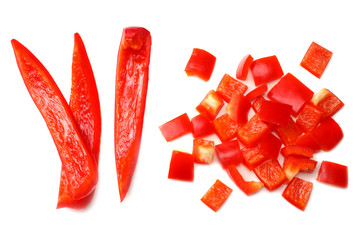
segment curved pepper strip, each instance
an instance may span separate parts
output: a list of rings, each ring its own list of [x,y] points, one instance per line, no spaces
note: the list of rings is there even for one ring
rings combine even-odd
[[[101,117],[99,96],[93,72],[84,44],[79,34],[75,32],[74,39],[74,46],[72,68],[72,83],[70,100],[69,104],[80,131],[87,146],[93,155],[96,162],[98,165],[100,148],[101,126]],[[93,197],[94,191],[84,198],[77,200],[72,199],[64,168],[62,166],[57,208],[67,207],[75,209],[80,209],[84,208],[89,204]]]
[[[137,161],[140,147],[146,99],[148,83],[148,73],[150,60],[151,42],[151,37],[150,32],[143,28],[137,27],[130,27],[123,30],[118,57],[116,77],[115,110],[115,155],[120,201],[123,201],[128,191]]]
[[[29,50],[16,40],[11,40],[19,70],[29,93],[45,121],[50,132],[57,149],[65,172],[72,198],[76,200],[83,198],[90,194],[97,183],[98,178],[97,165],[83,138],[81,133],[73,116],[70,108],[55,82],[47,70],[41,63]]]

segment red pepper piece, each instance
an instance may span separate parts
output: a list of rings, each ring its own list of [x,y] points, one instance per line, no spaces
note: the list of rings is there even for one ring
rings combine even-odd
[[[219,180],[217,179],[213,185],[210,188],[203,196],[201,199],[202,202],[215,212],[219,210],[219,209],[225,202],[232,192],[232,189],[227,186]]]
[[[210,90],[205,97],[201,102],[196,108],[196,110],[200,113],[206,113],[209,117],[211,120],[215,119],[217,115],[223,106],[224,104],[223,100],[220,97],[214,90]]]
[[[297,156],[311,158],[313,157],[314,150],[312,148],[304,146],[293,145],[290,145],[286,146],[281,149],[281,153],[284,157],[288,157],[292,155]]]
[[[230,140],[236,137],[239,127],[239,125],[233,120],[230,117],[227,113],[224,114],[214,120],[213,123],[214,128],[217,135],[222,142],[225,142]]]
[[[235,165],[231,165],[226,169],[227,173],[234,183],[238,186],[240,190],[244,192],[247,196],[251,195],[259,190],[263,187],[263,183],[254,181],[245,181],[244,179],[238,170]]]
[[[295,177],[287,186],[282,194],[283,197],[290,203],[294,206],[303,211],[305,210],[307,204],[311,194],[313,186],[313,183],[299,178]]]
[[[194,48],[191,56],[187,63],[185,70],[186,74],[189,76],[196,76],[205,81],[209,80],[212,74],[215,65],[216,59],[216,57],[204,50],[198,48]]]
[[[80,132],[83,137],[97,164],[99,160],[101,128],[101,117],[99,97],[94,76],[88,56],[83,42],[79,34],[77,32],[74,36],[74,45],[72,69],[72,83],[70,100],[69,104],[74,117],[79,127]],[[94,191],[87,196],[79,200],[72,200],[70,189],[64,168],[62,166],[57,208],[67,207],[77,209],[85,208],[90,202],[94,194]]]
[[[276,56],[272,56],[266,57],[259,59],[255,60],[251,63],[250,68],[252,72],[254,80],[255,86],[258,86],[264,83],[265,83],[281,78],[284,74],[280,64]]]
[[[292,106],[293,112],[296,116],[304,104],[312,98],[313,92],[299,80],[294,76],[290,73],[288,73],[282,77],[278,83],[268,92],[268,96],[271,100],[290,105]]]
[[[341,128],[335,120],[331,118],[327,118],[321,122],[312,132],[310,132],[311,135],[314,139],[316,143],[320,146],[322,150],[326,151],[330,151],[331,150],[341,141],[343,137],[343,133]]]
[[[24,82],[34,102],[44,119],[50,132],[57,149],[68,181],[72,199],[77,200],[85,197],[91,193],[95,187],[98,179],[97,164],[92,154],[89,150],[85,142],[74,118],[70,108],[55,82],[47,70],[35,56],[14,38],[11,42],[13,47],[17,63]]]
[[[300,112],[296,120],[296,123],[303,131],[308,132],[312,131],[319,123],[321,120],[323,116],[323,111],[311,104],[305,104],[301,111]]]
[[[290,145],[294,143],[297,138],[303,134],[303,132],[297,126],[292,118],[290,118],[289,121],[288,125],[285,127],[283,127],[279,126],[274,129],[284,144],[285,145]]]
[[[301,66],[318,78],[320,78],[322,75],[327,66],[327,65],[331,58],[333,53],[330,51],[321,46],[314,42],[313,41],[304,56],[300,64]]]
[[[230,76],[229,74],[224,74],[224,75],[216,89],[217,94],[226,102],[228,103],[230,100],[233,94],[237,93],[241,93],[243,94],[247,91],[248,87],[248,86]]]
[[[130,27],[123,30],[118,56],[116,77],[115,108],[115,156],[120,198],[120,202],[124,199],[129,188],[136,165],[140,147],[147,92],[151,46],[151,35],[146,29],[138,27]]]
[[[266,84],[264,84],[260,86],[249,92],[246,96],[246,98],[250,101],[251,101],[267,92],[268,88]]]
[[[283,168],[288,180],[290,181],[295,177],[298,172],[302,172],[311,173],[315,168],[317,164],[317,161],[308,158],[302,157],[289,156],[284,159]]]
[[[314,153],[317,152],[319,152],[321,149],[322,148],[318,145],[310,134],[311,133],[306,133],[297,138],[294,142],[295,145],[308,147],[312,149]]]
[[[345,188],[348,186],[348,168],[347,166],[332,162],[327,161],[323,161],[320,166],[319,172],[318,174],[317,181],[318,181],[336,186],[340,187]]]
[[[192,129],[193,136],[196,138],[200,137],[204,137],[209,135],[215,132],[214,129],[213,125],[210,119],[207,115],[208,114],[199,114],[191,119]]]
[[[274,135],[270,133],[264,138],[260,144],[260,148],[259,149],[262,155],[263,155],[267,158],[271,158],[272,159],[277,160],[279,154],[280,148],[282,144],[281,140]]]
[[[240,147],[238,140],[234,140],[230,141],[216,145],[215,148],[216,153],[221,164],[224,169],[225,169],[230,165],[239,165],[243,160],[243,156],[241,152]]]
[[[159,126],[159,128],[166,141],[171,141],[184,135],[188,133],[192,132],[192,125],[188,116],[186,113],[183,114]]]
[[[185,181],[193,181],[194,177],[194,159],[192,154],[185,152],[174,150],[172,153],[169,169],[168,176],[169,180],[170,179]]]
[[[262,103],[265,99],[261,96],[259,96],[259,98],[258,96],[254,102],[253,101],[252,108],[257,115],[260,111],[260,110]]]
[[[259,142],[269,133],[271,129],[268,124],[267,124],[259,119],[258,115],[255,114],[246,124],[241,127],[240,128],[237,135],[239,140],[247,147],[251,147],[256,145]]]
[[[272,191],[276,189],[284,183],[287,179],[285,173],[281,167],[278,161],[270,159],[263,162],[257,166],[255,167],[254,172],[259,179],[264,185],[268,190]]]
[[[244,165],[251,171],[258,165],[268,159],[262,154],[261,154],[260,150],[258,146],[253,146],[255,147],[246,148],[246,147],[241,149],[241,153],[242,151]]]
[[[215,152],[215,146],[214,141],[202,139],[200,138],[196,138],[194,139],[193,140],[193,151],[192,153],[194,158],[194,162],[197,163],[201,163],[208,164],[212,163]]]
[[[249,54],[247,55],[245,55],[240,62],[237,68],[236,74],[236,78],[242,80],[246,80],[250,66],[251,65],[253,61],[253,57]]]
[[[268,101],[266,100],[261,102],[260,110],[258,114],[260,119],[263,121],[277,125],[286,127],[288,125],[291,113],[292,108],[290,105],[276,102],[272,101]]]
[[[249,100],[241,93],[235,93],[232,97],[229,103],[226,108],[228,115],[241,126],[245,124],[248,120],[248,114],[250,110],[251,106],[251,104]]]
[[[323,118],[330,117],[332,116],[341,109],[344,105],[344,103],[334,94],[329,90],[324,88],[320,90],[317,94],[315,94],[311,100],[311,103],[315,106],[319,108],[323,113]]]

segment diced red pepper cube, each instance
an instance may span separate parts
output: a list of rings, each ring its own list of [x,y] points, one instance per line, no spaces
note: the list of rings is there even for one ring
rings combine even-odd
[[[292,155],[295,156],[297,156],[311,158],[313,157],[314,150],[312,148],[305,146],[293,145],[289,145],[287,146],[286,146],[281,149],[281,153],[284,157],[288,157]]]
[[[292,106],[293,112],[296,116],[304,104],[312,98],[313,92],[299,80],[294,76],[290,73],[288,73],[282,77],[278,83],[268,92],[268,96],[271,100],[290,105]]]
[[[332,116],[341,109],[344,105],[344,103],[334,94],[329,90],[324,88],[320,90],[317,94],[315,94],[311,100],[311,103],[318,108],[323,112],[323,118],[329,117]]]
[[[345,188],[348,186],[348,168],[347,166],[332,162],[327,161],[323,161],[321,164],[318,175],[317,180],[321,182],[329,184],[340,187]]]
[[[262,155],[258,146],[253,146],[255,147],[246,148],[246,147],[241,149],[241,150],[243,157],[244,161],[243,159],[244,164],[248,169],[252,171],[255,167],[267,159],[263,154]]]
[[[300,112],[296,120],[296,123],[303,131],[308,132],[312,131],[319,123],[323,117],[323,113],[320,109],[315,106],[311,104],[305,104],[301,111]]]
[[[248,196],[256,192],[262,188],[263,187],[263,183],[262,182],[250,181],[245,181],[244,179],[238,170],[235,165],[230,165],[226,170],[229,176],[232,180],[239,188],[242,191]]]
[[[248,114],[251,107],[251,104],[249,100],[241,93],[234,93],[229,103],[226,108],[228,115],[241,126],[245,124],[248,120]]]
[[[267,92],[268,88],[266,84],[264,84],[254,89],[247,94],[246,97],[249,101],[251,101],[262,95]]]
[[[217,179],[213,185],[210,188],[203,196],[201,199],[201,201],[215,212],[219,210],[219,209],[225,202],[232,192],[232,189],[227,186],[219,180]]]
[[[188,116],[186,113],[183,114],[159,126],[159,128],[166,141],[170,141],[175,139],[188,133],[192,132],[192,125]]]
[[[226,112],[225,114],[224,114],[217,118],[213,121],[213,125],[215,130],[215,132],[221,141],[224,142],[228,141],[236,137],[239,127],[237,123],[233,120],[230,117]]]
[[[185,71],[188,76],[196,76],[205,81],[209,80],[212,74],[215,65],[216,59],[216,57],[204,50],[196,48],[194,48],[191,56],[187,63],[186,68],[185,66]]]
[[[214,90],[210,90],[205,97],[201,102],[196,108],[196,110],[200,113],[206,113],[209,117],[211,119],[215,119],[215,118],[225,103],[223,101],[219,96]]]
[[[215,150],[219,160],[221,164],[224,169],[230,165],[239,165],[243,160],[243,156],[240,149],[240,145],[237,139],[230,141],[219,144],[215,146]]]
[[[210,119],[207,114],[203,113],[200,114],[196,116],[191,119],[192,129],[193,136],[196,138],[200,137],[204,137],[209,135],[215,132],[213,125]]]
[[[283,71],[279,62],[276,56],[275,55],[273,56],[266,57],[255,60],[254,60],[250,66],[254,80],[255,86],[256,86],[278,79],[284,75]]]
[[[171,158],[169,170],[168,174],[168,178],[171,179],[185,181],[193,181],[194,177],[194,159],[192,154],[180,151],[174,150],[173,150]]]
[[[329,118],[324,119],[314,130],[310,132],[311,135],[315,141],[321,148],[321,149],[325,151],[329,151],[331,150],[342,140],[343,136],[343,132],[340,126],[339,125],[333,118],[329,117]]]
[[[308,158],[302,157],[289,156],[284,159],[283,168],[288,180],[290,181],[295,177],[298,172],[303,172],[312,173],[315,168],[317,164],[317,161]]]
[[[312,149],[314,153],[317,152],[318,152],[322,149],[321,148],[316,142],[312,136],[311,137],[310,133],[306,133],[302,135],[295,140],[294,143],[296,145],[308,147]]]
[[[253,61],[253,57],[249,54],[244,56],[238,65],[236,73],[236,78],[242,80],[246,80],[250,66]]]
[[[215,145],[214,141],[202,139],[200,138],[197,138],[193,139],[193,151],[192,153],[194,158],[194,162],[197,163],[201,163],[208,164],[212,163],[214,157],[215,151]]]
[[[261,96],[259,96],[259,98],[258,96],[254,102],[253,101],[252,108],[257,115],[260,111],[261,106],[263,101],[265,101],[265,99]]]
[[[261,141],[259,151],[260,149],[261,154],[265,156],[266,158],[270,158],[276,160],[277,160],[279,154],[280,148],[282,144],[281,140],[274,135],[270,133]]]
[[[325,70],[327,65],[331,58],[333,53],[318,44],[314,42],[313,41],[304,56],[300,64],[302,67],[318,78],[320,78]]]
[[[312,190],[313,186],[312,182],[308,181],[295,177],[287,186],[282,194],[283,197],[290,203],[294,206],[303,211],[304,211],[310,197]]]
[[[249,147],[255,146],[258,143],[269,133],[271,129],[268,124],[267,124],[259,119],[258,115],[254,115],[246,124],[241,127],[240,128],[237,135],[239,140],[246,146]]]
[[[259,113],[258,114],[260,119],[263,121],[277,125],[286,127],[288,125],[292,109],[291,105],[276,102],[272,101],[264,100],[261,104]]]
[[[279,126],[274,129],[284,144],[285,145],[289,145],[293,144],[296,139],[304,133],[297,127],[297,126],[292,118],[290,118],[289,121],[288,125],[285,127],[283,127]]]
[[[271,159],[270,159],[263,162],[256,167],[255,166],[254,172],[259,179],[264,185],[268,190],[272,191],[276,189],[284,183],[287,179],[285,173],[281,167],[278,161]]]
[[[244,94],[248,88],[248,86],[242,83],[242,82],[235,79],[228,74],[224,74],[224,75],[216,89],[217,94],[226,102],[228,103],[234,93],[240,93]]]

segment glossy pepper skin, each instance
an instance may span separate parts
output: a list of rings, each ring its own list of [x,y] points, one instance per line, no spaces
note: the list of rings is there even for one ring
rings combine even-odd
[[[86,144],[93,155],[96,162],[98,165],[99,158],[101,131],[101,117],[99,96],[93,72],[84,44],[79,34],[77,32],[74,36],[74,46],[72,68],[72,83],[70,100],[69,104],[80,131]],[[94,195],[94,191],[84,198],[77,200],[72,199],[64,168],[62,167],[57,208],[67,207],[75,209],[81,209],[86,207],[90,202]]]
[[[35,56],[14,38],[11,42],[14,50],[17,63],[21,74],[28,91],[34,102],[44,119],[50,132],[57,149],[68,181],[72,199],[77,200],[85,197],[93,191],[98,179],[97,165],[94,158],[82,136],[69,106],[55,82],[47,70]]]
[[[118,56],[116,76],[115,93],[115,156],[120,199],[122,202],[128,191],[135,168],[140,148],[141,139],[147,92],[151,45],[151,36],[149,31],[144,28],[138,27],[128,27],[123,30]]]
[[[185,71],[188,76],[196,76],[205,81],[209,80],[212,74],[215,65],[216,59],[216,57],[212,55],[212,54],[202,49],[196,48],[194,48],[191,56],[186,66]]]

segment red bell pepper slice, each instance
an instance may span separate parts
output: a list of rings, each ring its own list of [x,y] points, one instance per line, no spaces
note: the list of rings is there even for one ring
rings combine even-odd
[[[229,103],[226,107],[227,112],[229,116],[241,126],[245,124],[248,120],[248,114],[250,110],[251,106],[251,104],[249,100],[241,93],[235,93],[232,97]]]
[[[193,137],[197,138],[200,137],[204,137],[209,135],[215,132],[213,125],[210,119],[207,115],[208,114],[199,114],[191,119]]]
[[[272,101],[265,100],[261,102],[260,110],[258,114],[260,119],[263,121],[277,125],[286,127],[288,125],[291,113],[292,108],[290,105],[276,102]]]
[[[333,53],[318,44],[314,42],[313,41],[304,56],[300,64],[302,67],[318,78],[320,78],[325,70],[327,66],[327,65],[331,58]]]
[[[186,152],[174,150],[173,149],[169,168],[168,177],[170,179],[184,181],[193,181],[194,179],[194,158],[192,154]]]
[[[274,129],[284,144],[285,145],[290,145],[294,143],[297,138],[303,134],[302,130],[298,128],[293,119],[291,118],[290,117],[288,125],[285,127],[279,126]]]
[[[130,186],[131,180],[135,169],[140,148],[141,139],[147,92],[151,46],[151,36],[149,31],[144,28],[138,27],[130,27],[124,29],[122,34],[117,63],[115,93],[115,157],[120,199],[121,202],[125,197]]]
[[[246,98],[250,101],[251,101],[262,95],[267,92],[268,88],[266,84],[264,84],[260,86],[249,92],[246,96]]]
[[[200,138],[196,138],[194,139],[193,140],[193,151],[192,153],[194,158],[194,162],[197,163],[209,164],[212,163],[214,157],[215,151],[215,146],[214,141],[202,139]]]
[[[281,78],[284,74],[280,64],[276,56],[274,55],[275,56],[271,56],[258,59],[253,61],[250,66],[254,80],[255,86],[258,86],[264,83],[265,83]]]
[[[331,150],[342,140],[343,136],[343,132],[341,128],[337,122],[332,118],[329,117],[324,120],[311,132],[310,133],[313,138],[317,144],[321,147],[321,149],[325,151],[329,151]]]
[[[83,42],[79,34],[77,32],[74,36],[74,46],[72,68],[72,83],[70,100],[69,104],[74,117],[79,127],[80,132],[83,137],[97,164],[99,160],[101,128],[101,118],[99,96],[94,76],[88,56]],[[62,167],[57,208],[67,207],[75,209],[81,209],[86,207],[90,202],[94,195],[94,191],[84,198],[77,200],[72,199],[70,190],[64,167]]]
[[[192,125],[188,116],[186,113],[184,113],[165,123],[159,126],[159,128],[166,141],[171,141],[180,137],[188,133],[192,132]]]
[[[283,168],[288,180],[290,181],[295,177],[298,172],[302,172],[311,173],[315,168],[317,164],[317,161],[307,158],[303,157],[289,156],[284,159]]]
[[[211,120],[215,119],[217,115],[221,109],[223,107],[224,103],[220,96],[213,90],[210,90],[205,97],[201,102],[196,108],[196,110],[200,113],[206,113],[209,117]]]
[[[256,113],[246,124],[241,127],[240,128],[237,135],[238,138],[246,147],[250,147],[254,146],[258,143],[269,133],[271,129],[269,125],[262,121],[260,119]]]
[[[238,186],[240,190],[244,192],[247,196],[251,195],[256,192],[262,188],[264,184],[262,182],[250,181],[245,181],[244,179],[238,170],[235,165],[231,165],[226,168],[227,173],[234,183]]]
[[[216,59],[217,58],[208,52],[202,49],[196,48],[194,48],[190,58],[187,63],[186,68],[185,66],[185,71],[188,76],[196,76],[205,81],[209,80],[212,74],[215,65]]]
[[[224,74],[224,75],[217,87],[216,91],[219,96],[226,102],[228,103],[230,100],[233,94],[237,93],[241,93],[243,94],[247,91],[248,87],[248,86],[230,76],[229,74]]]
[[[96,185],[98,178],[97,164],[84,139],[77,125],[70,108],[57,85],[45,67],[41,63],[29,50],[16,40],[14,38],[11,42],[13,47],[17,63],[22,77],[30,95],[45,121],[58,151],[66,176],[72,199],[77,200],[85,197],[91,193]]]
[[[213,185],[210,188],[203,196],[201,199],[202,202],[215,212],[217,212],[220,208],[225,202],[233,191],[232,189],[217,179]]]
[[[236,137],[239,127],[239,125],[233,120],[230,117],[226,112],[225,114],[224,114],[217,118],[213,121],[213,125],[215,130],[215,132],[221,141],[224,142],[228,141]]]
[[[295,177],[287,186],[283,192],[282,195],[286,200],[294,206],[303,211],[305,210],[307,204],[311,194],[313,187],[313,183],[309,181],[308,181]]]
[[[297,156],[311,158],[313,157],[314,150],[312,148],[304,146],[293,145],[290,145],[286,146],[281,149],[281,153],[284,157],[288,157],[292,155]]]
[[[276,135],[270,133],[261,141],[259,151],[260,149],[261,154],[265,156],[266,158],[270,158],[276,160],[278,159],[280,148],[282,144],[281,140],[275,136]]]
[[[312,131],[319,123],[323,117],[323,111],[311,104],[305,104],[301,111],[300,112],[296,120],[296,123],[303,131],[308,132]]]
[[[263,154],[262,155],[258,146],[254,146],[254,147],[247,148],[247,147],[242,148],[241,150],[243,157],[244,160],[243,161],[244,165],[251,171],[258,165],[268,159]]]
[[[311,100],[311,103],[318,108],[323,112],[323,118],[330,117],[332,116],[341,109],[344,105],[344,103],[334,94],[329,90],[324,88],[320,90],[317,94],[315,94]]]
[[[240,149],[240,145],[237,139],[230,141],[219,144],[215,146],[215,150],[219,160],[223,168],[225,169],[230,165],[239,165],[243,160],[243,156]]]
[[[318,181],[336,186],[340,187],[345,188],[348,186],[348,168],[347,166],[332,162],[328,161],[322,161],[319,171],[318,175],[317,180]]]
[[[308,147],[312,149],[314,153],[317,152],[318,152],[322,149],[321,148],[316,142],[312,136],[311,137],[310,133],[306,133],[297,138],[294,142],[295,145]]]
[[[240,80],[246,80],[250,66],[251,65],[253,61],[253,57],[249,54],[243,57],[238,66],[236,72],[236,78]]]
[[[313,92],[299,80],[294,76],[290,73],[288,73],[282,77],[278,83],[268,92],[268,96],[271,100],[290,105],[292,106],[293,114],[297,115],[303,105],[313,97]]]
[[[263,162],[257,166],[255,167],[254,172],[255,174],[268,190],[272,191],[276,189],[282,185],[287,179],[285,172],[283,170],[280,165],[278,161],[271,159],[270,159]]]
[[[264,97],[260,96],[259,97],[258,96],[254,102],[253,101],[252,108],[257,115],[260,111],[262,103],[265,100]]]

